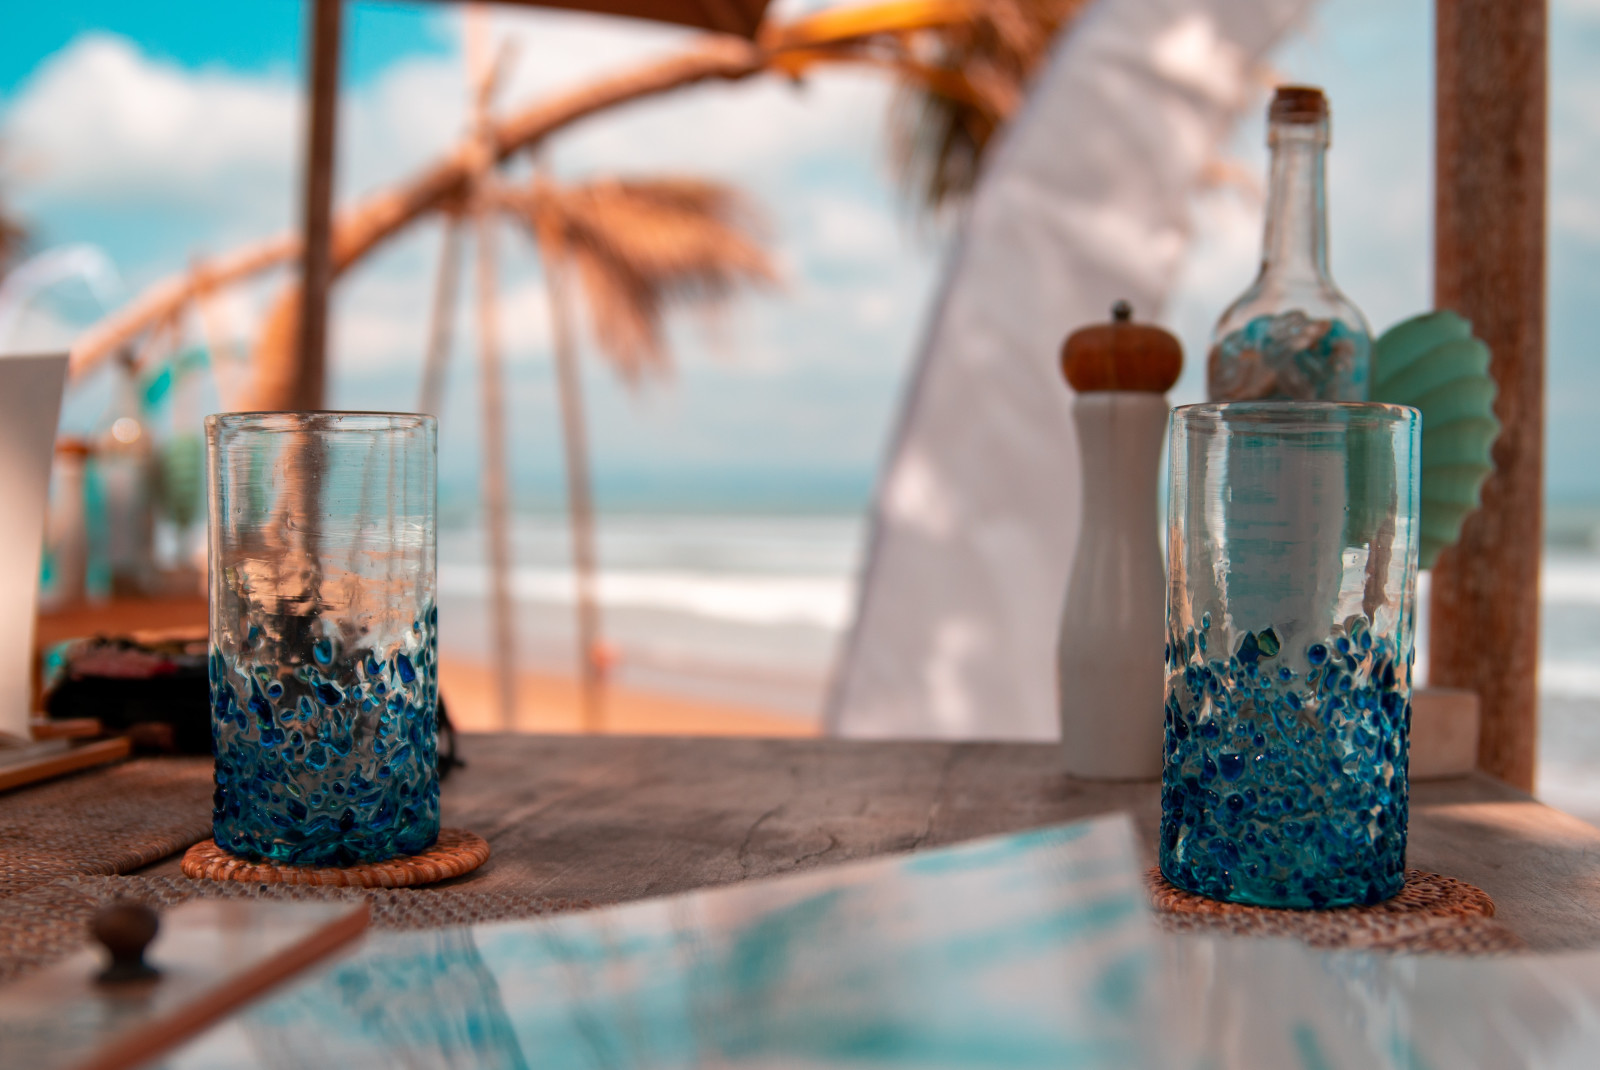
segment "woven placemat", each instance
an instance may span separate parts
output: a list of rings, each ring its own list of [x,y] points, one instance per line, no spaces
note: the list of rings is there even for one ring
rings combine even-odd
[[[76,875],[106,875],[129,872],[176,853],[211,835],[212,760],[205,758],[134,759],[123,764],[85,772],[0,795],[0,900],[45,882]]]
[[[1406,870],[1406,883],[1399,894],[1379,904],[1323,910],[1276,909],[1223,902],[1180,889],[1168,881],[1157,867],[1151,867],[1144,878],[1159,925],[1168,932],[1293,937],[1319,949],[1357,949],[1483,953],[1524,949],[1523,941],[1493,919],[1495,907],[1492,897],[1475,886],[1458,879],[1415,869]]]
[[[434,883],[474,871],[487,860],[491,852],[487,841],[467,830],[442,828],[435,845],[421,854],[347,867],[309,867],[250,861],[233,855],[209,839],[190,847],[181,861],[181,871],[190,878],[254,883],[382,888],[398,888]]]
[[[99,908],[116,900],[134,900],[161,911],[191,900],[242,899],[281,901],[312,901],[367,902],[372,906],[372,928],[391,930],[417,930],[515,920],[592,908],[590,900],[553,899],[521,891],[481,892],[452,887],[383,889],[325,885],[273,884],[199,880],[178,876],[135,876],[68,877],[35,887],[8,899],[0,913],[0,983],[19,977],[87,945],[89,922]]]

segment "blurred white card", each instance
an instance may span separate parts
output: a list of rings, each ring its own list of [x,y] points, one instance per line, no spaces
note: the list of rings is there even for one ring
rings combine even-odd
[[[27,737],[30,712],[34,626],[44,522],[51,464],[68,359],[66,354],[0,357],[0,608],[0,732]]]

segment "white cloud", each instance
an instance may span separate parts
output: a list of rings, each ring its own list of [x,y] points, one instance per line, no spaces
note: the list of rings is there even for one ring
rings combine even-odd
[[[545,350],[551,343],[551,308],[548,294],[542,279],[524,279],[509,291],[503,292],[499,305],[500,313],[499,329],[508,352],[526,357],[537,351]]]
[[[381,368],[400,376],[419,378],[431,328],[440,228],[428,223],[384,250],[344,278],[336,292],[331,348],[340,370],[357,375]],[[517,364],[541,356],[550,343],[550,308],[542,278],[528,270],[527,258],[502,234],[496,246],[501,274],[497,300],[499,340],[506,361]],[[476,258],[470,229],[463,236],[451,352],[454,361],[477,361],[478,321]]]
[[[5,119],[8,150],[24,164],[30,180],[55,199],[102,206],[123,206],[156,199],[174,203],[189,201],[236,202],[283,186],[289,179],[290,156],[299,125],[292,88],[269,78],[242,78],[220,70],[189,71],[146,57],[127,39],[90,33],[47,62],[29,82]]]
[[[855,300],[855,313],[860,324],[867,327],[881,327],[893,322],[896,310],[895,295],[884,288],[860,293]]]
[[[1576,238],[1592,244],[1600,244],[1600,200],[1590,193],[1569,190],[1556,194],[1550,206],[1550,224],[1553,232],[1567,238]]]
[[[906,241],[900,228],[884,206],[856,198],[825,195],[811,198],[803,243],[812,258],[857,262],[877,262],[888,258]]]
[[[303,134],[303,86],[285,74],[244,74],[221,68],[190,70],[150,57],[125,38],[96,33],[80,37],[51,59],[29,80],[3,120],[8,152],[17,162],[21,191],[30,201],[133,211],[153,207],[226,215],[230,223],[224,241],[281,228],[289,221],[298,197]],[[465,93],[457,64],[430,57],[397,62],[362,89],[345,93],[341,101],[336,175],[340,203],[400,179],[449,147],[464,131]]]
[[[344,202],[387,185],[420,169],[462,138],[467,126],[467,93],[459,65],[449,59],[402,59],[382,72],[375,81],[357,91],[344,93],[341,104],[338,173],[340,201]]]
[[[605,121],[580,124],[561,137],[552,154],[562,168],[687,170],[735,180],[774,180],[792,174],[793,165],[822,153],[855,152],[874,158],[880,154],[882,116],[893,90],[882,76],[856,71],[823,72],[801,86],[762,77],[731,87],[722,83],[703,85],[629,106],[607,115]]]

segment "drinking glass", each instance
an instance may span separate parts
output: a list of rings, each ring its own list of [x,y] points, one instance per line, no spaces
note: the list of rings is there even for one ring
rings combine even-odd
[[[1379,902],[1403,886],[1408,798],[1407,765],[1418,539],[1420,415],[1405,406],[1303,402],[1253,402],[1183,406],[1173,416],[1170,457],[1165,723],[1160,866],[1174,885],[1214,898],[1271,907],[1317,908]]]
[[[244,858],[296,865],[348,866],[422,852],[436,841],[439,825],[436,743],[436,420],[426,415],[340,412],[268,412],[213,415],[206,419],[209,482],[210,676],[215,762],[214,828],[217,845]]]

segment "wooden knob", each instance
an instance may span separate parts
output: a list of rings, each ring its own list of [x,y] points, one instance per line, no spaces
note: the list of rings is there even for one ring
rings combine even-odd
[[[1122,391],[1164,393],[1175,383],[1182,369],[1182,347],[1172,334],[1154,325],[1133,323],[1131,306],[1124,300],[1113,305],[1111,322],[1087,326],[1072,333],[1063,345],[1061,358],[1064,375],[1075,391],[1082,392]]]
[[[96,979],[101,983],[113,984],[152,978],[159,972],[144,961],[144,952],[159,930],[159,920],[155,911],[145,905],[127,901],[117,901],[99,910],[91,921],[91,933],[110,953],[111,963]]]

